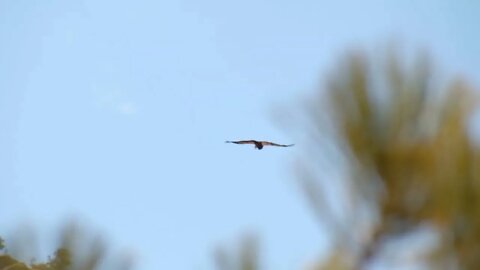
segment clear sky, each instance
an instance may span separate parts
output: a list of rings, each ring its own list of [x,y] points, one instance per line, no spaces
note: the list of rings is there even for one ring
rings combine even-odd
[[[315,259],[325,247],[325,239],[296,186],[292,162],[301,154],[302,142],[286,127],[279,127],[272,112],[283,106],[302,109],[301,100],[313,92],[316,84],[346,49],[359,46],[372,50],[395,40],[412,47],[430,49],[441,71],[464,73],[476,83],[480,82],[480,37],[478,33],[480,5],[477,1],[398,1],[388,4],[383,1],[217,1],[113,1],[108,0],[56,1],[0,0],[0,229],[0,235],[6,236],[25,222],[40,231],[57,229],[65,220],[74,217],[94,231],[105,235],[110,245],[135,254],[140,269],[210,269],[212,249],[218,244],[231,245],[245,232],[256,232],[260,237],[265,265],[273,269],[296,269]],[[224,144],[225,139],[266,139],[284,143],[297,143],[296,148],[256,150],[250,147]]]

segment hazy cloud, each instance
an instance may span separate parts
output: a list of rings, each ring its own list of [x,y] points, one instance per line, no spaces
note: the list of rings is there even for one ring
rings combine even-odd
[[[127,115],[132,115],[137,113],[137,108],[135,104],[133,102],[129,101],[125,101],[118,104],[117,108],[120,113]]]
[[[98,107],[104,109],[120,114],[125,115],[135,115],[138,111],[138,107],[136,103],[129,98],[125,91],[105,89],[98,87],[92,87],[92,92],[94,104]]]

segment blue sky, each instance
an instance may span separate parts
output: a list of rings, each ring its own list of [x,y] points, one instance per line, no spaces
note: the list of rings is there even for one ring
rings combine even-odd
[[[343,51],[356,46],[374,50],[393,40],[410,47],[430,49],[440,70],[450,74],[462,73],[478,84],[480,77],[480,62],[478,29],[480,5],[474,1],[405,1],[389,4],[384,1],[246,1],[231,4],[224,1],[26,1],[0,0],[0,126],[0,188],[5,191],[0,198],[0,234],[5,235],[14,231],[19,224],[30,224],[39,231],[52,231],[69,218],[75,217],[94,231],[104,234],[110,244],[118,249],[135,253],[140,269],[210,269],[212,249],[219,244],[230,245],[245,232],[256,232],[260,237],[265,264],[273,269],[297,269],[316,258],[325,248],[325,238],[296,187],[292,163],[302,152],[301,131],[292,132],[288,126],[279,127],[273,112],[282,106],[302,110],[301,100],[307,98]],[[225,140],[255,138],[298,144],[296,148],[255,151],[251,148],[224,144]]]

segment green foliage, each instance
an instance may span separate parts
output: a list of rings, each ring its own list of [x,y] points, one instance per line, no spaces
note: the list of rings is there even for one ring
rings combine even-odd
[[[71,264],[71,253],[68,249],[64,248],[60,248],[55,252],[54,257],[50,258],[49,262],[42,264],[32,264],[31,269],[38,270],[65,270],[70,268]]]
[[[310,155],[302,165],[301,181],[311,205],[319,217],[329,220],[330,233],[334,239],[334,250],[327,261],[319,264],[318,269],[354,269],[363,268],[379,257],[385,244],[409,235],[422,226],[429,226],[439,239],[439,244],[422,260],[429,263],[432,270],[453,260],[459,269],[480,269],[480,148],[472,142],[467,129],[472,111],[479,108],[475,91],[459,79],[442,88],[435,83],[427,56],[419,56],[411,69],[403,67],[406,63],[399,60],[394,53],[388,54],[385,63],[371,62],[361,53],[354,53],[349,56],[337,74],[329,80],[326,90],[319,99],[326,100],[327,107],[318,105],[310,114],[313,128],[309,128],[314,146],[319,140],[326,140],[336,147],[345,163],[346,180],[342,187],[346,196],[336,198],[334,204],[348,206],[340,210],[355,219],[340,218],[335,214],[335,205],[323,200],[330,191],[322,182],[333,180],[318,177],[313,173],[322,161],[317,155]],[[368,230],[361,231],[354,229],[368,223]],[[327,121],[320,119],[319,115],[327,115]]]
[[[132,268],[131,262],[126,258],[119,257],[112,261],[106,261],[107,252],[104,244],[96,237],[90,237],[78,229],[77,225],[70,225],[65,227],[61,235],[61,241],[60,246],[46,262],[42,263],[35,263],[27,264],[17,259],[13,256],[9,254],[0,255],[0,269],[19,270],[97,270],[104,269],[127,270]]]
[[[64,249],[58,249],[54,256],[51,260],[46,263],[40,264],[33,264],[29,266],[24,263],[19,261],[11,256],[6,254],[4,255],[0,255],[0,269],[21,270],[64,270],[69,268],[70,264],[70,256],[68,250]]]

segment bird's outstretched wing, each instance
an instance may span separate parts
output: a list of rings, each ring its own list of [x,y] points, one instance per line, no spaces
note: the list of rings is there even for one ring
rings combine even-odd
[[[242,140],[240,141],[224,141],[227,143],[244,144],[254,144],[257,142],[254,140]]]
[[[271,142],[265,141],[261,141],[260,143],[265,146],[266,145],[272,146],[283,147],[290,147],[295,145],[293,144],[286,145],[282,144],[279,144]]]

